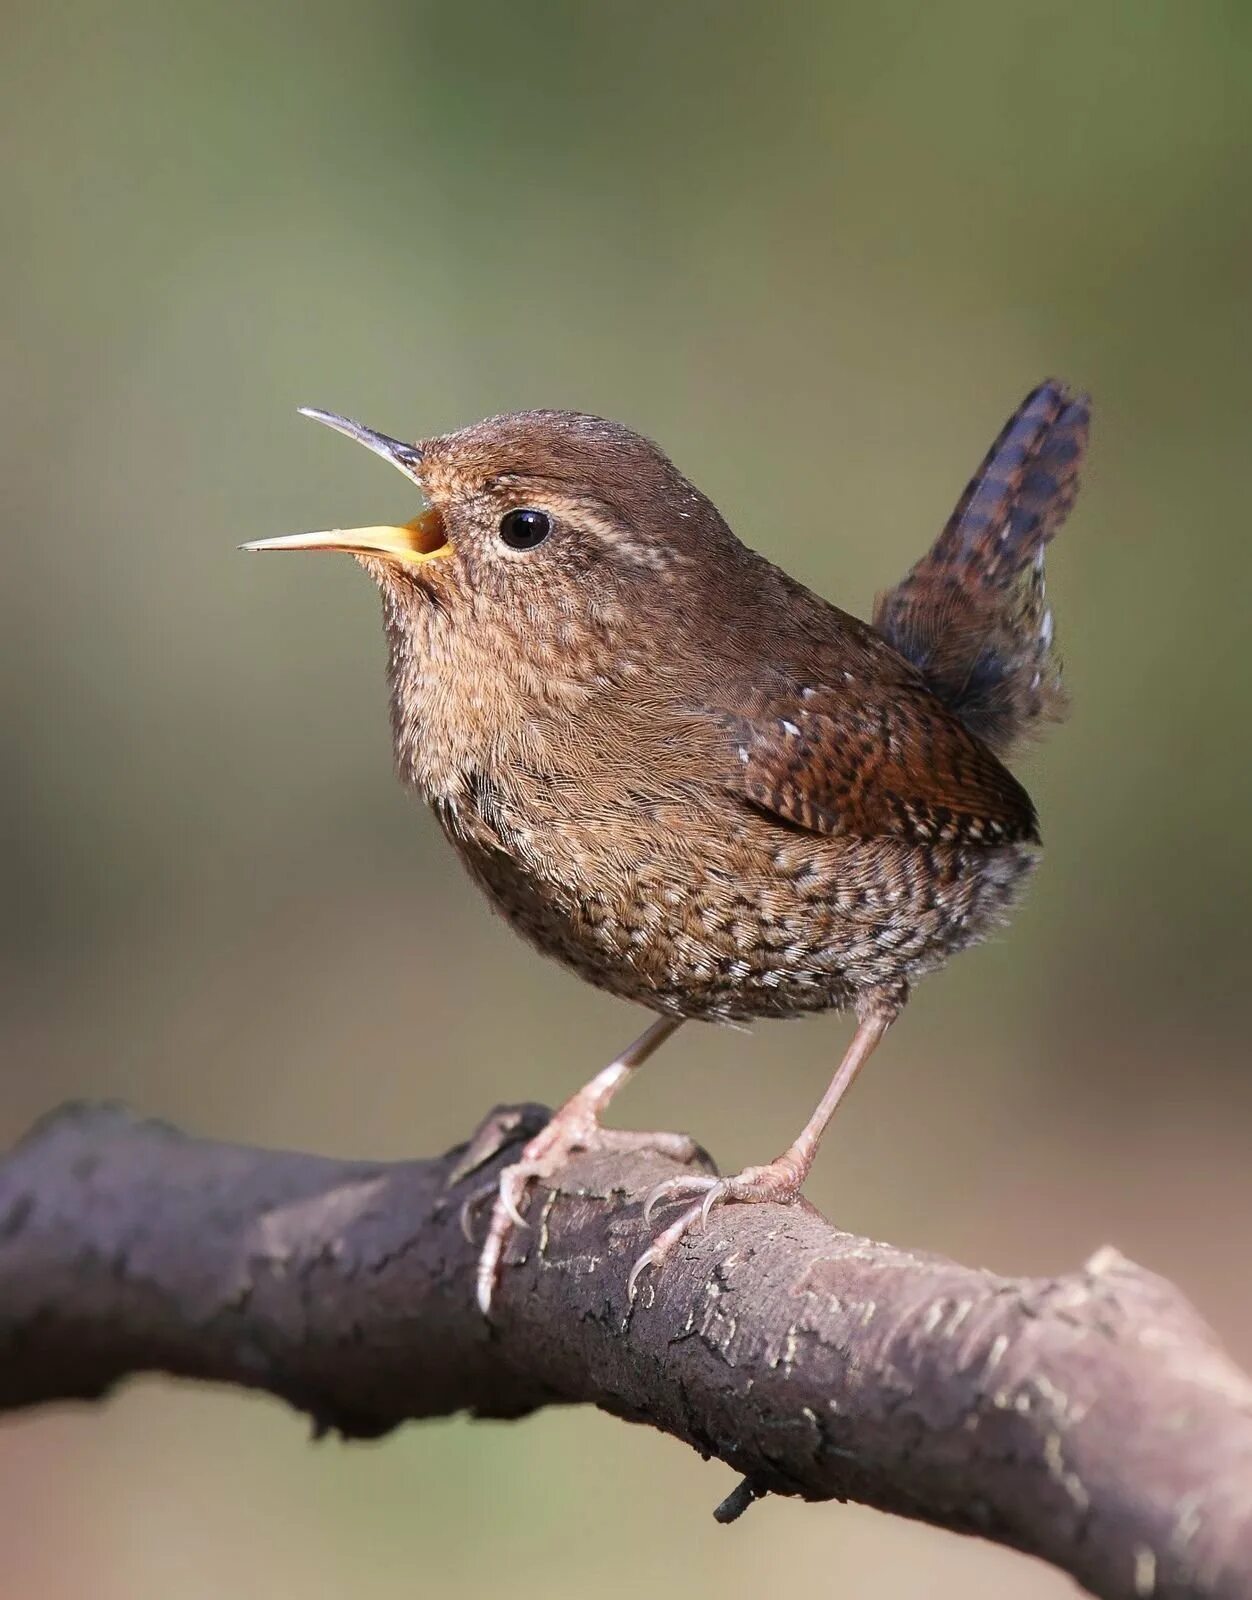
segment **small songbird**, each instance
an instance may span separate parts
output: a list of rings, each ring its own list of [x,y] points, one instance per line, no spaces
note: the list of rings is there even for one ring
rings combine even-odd
[[[1033,803],[1001,759],[1065,707],[1044,584],[1044,550],[1073,504],[1088,428],[1089,402],[1050,380],[1031,392],[1003,429],[932,548],[876,606],[872,626],[827,603],[737,539],[715,508],[649,440],[599,417],[549,409],[505,415],[410,445],[325,411],[304,412],[383,455],[421,490],[428,507],[409,523],[260,540],[245,550],[351,552],[381,590],[398,774],[426,800],[475,881],[522,936],[593,983],[658,1014],[642,1036],[567,1101],[501,1177],[480,1261],[477,1298],[486,1313],[530,1181],[552,1175],[575,1148],[656,1146],[682,1156],[691,1144],[675,1135],[607,1131],[598,1118],[624,1082],[686,1018],[729,1022],[850,1008],[858,1021],[854,1036],[813,1116],[781,1156],[725,1178],[693,1173],[662,1182],[644,1204],[687,1202],[634,1266],[630,1287],[718,1203],[795,1200],[832,1113],[919,979],[1002,922],[1038,859],[1040,838]]]

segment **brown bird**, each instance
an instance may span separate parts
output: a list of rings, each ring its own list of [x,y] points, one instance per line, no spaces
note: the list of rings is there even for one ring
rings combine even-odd
[[[599,417],[552,410],[498,416],[453,433],[407,445],[328,412],[305,411],[392,461],[423,492],[429,507],[410,523],[258,541],[244,549],[351,552],[381,589],[398,774],[425,798],[474,879],[521,935],[595,984],[658,1013],[643,1035],[563,1105],[502,1176],[480,1262],[477,1294],[485,1312],[529,1181],[553,1174],[572,1149],[648,1145],[687,1155],[689,1140],[602,1129],[598,1117],[625,1080],[686,1018],[733,1021],[851,1008],[859,1026],[824,1096],[793,1144],[774,1160],[725,1178],[692,1174],[664,1181],[644,1203],[689,1202],[636,1263],[630,1287],[719,1202],[794,1201],[833,1111],[920,978],[1001,923],[1039,857],[1039,835],[1033,803],[1000,759],[1064,707],[1043,576],[1044,550],[1072,505],[1087,434],[1088,401],[1046,381],[1011,416],[930,552],[876,606],[873,626],[835,608],[738,541],[715,508],[650,441]]]

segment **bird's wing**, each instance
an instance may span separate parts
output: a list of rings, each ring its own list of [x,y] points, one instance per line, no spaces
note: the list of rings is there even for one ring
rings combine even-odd
[[[724,737],[723,782],[746,802],[770,816],[813,833],[868,838],[890,836],[917,842],[999,843],[1037,839],[1036,817],[1027,793],[989,750],[963,727],[904,666],[884,680],[882,660],[867,681],[858,681],[856,667],[840,668],[824,681],[782,672],[732,700],[735,710],[709,708]]]

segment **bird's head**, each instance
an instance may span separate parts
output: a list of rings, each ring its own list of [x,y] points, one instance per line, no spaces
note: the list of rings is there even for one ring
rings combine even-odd
[[[655,630],[640,625],[658,612],[681,633],[684,613],[698,607],[701,575],[740,547],[710,502],[689,483],[654,444],[620,425],[593,416],[556,410],[504,414],[449,434],[408,445],[332,413],[309,409],[303,413],[345,434],[390,461],[422,492],[428,507],[406,523],[313,533],[257,541],[242,548],[255,551],[338,551],[353,554],[380,585],[391,617],[437,612],[449,628],[464,627],[497,635],[507,649],[533,655],[536,668],[555,652],[582,654],[590,671],[603,671],[605,650],[625,646],[631,634],[656,644]]]

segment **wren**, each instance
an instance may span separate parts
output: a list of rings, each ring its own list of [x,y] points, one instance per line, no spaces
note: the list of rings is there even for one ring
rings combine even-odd
[[[325,411],[304,412],[383,455],[420,489],[428,507],[410,523],[261,540],[245,550],[351,552],[381,590],[396,761],[401,779],[423,797],[479,887],[520,934],[594,984],[657,1013],[646,1032],[562,1106],[501,1177],[478,1269],[478,1300],[486,1313],[530,1180],[552,1175],[574,1148],[656,1146],[682,1158],[693,1149],[681,1136],[604,1130],[598,1118],[622,1084],[684,1020],[741,1021],[850,1009],[858,1027],[825,1095],[793,1144],[774,1160],[725,1178],[692,1173],[661,1182],[643,1206],[685,1203],[634,1266],[630,1288],[720,1202],[794,1201],[834,1110],[919,979],[1003,921],[1039,858],[1039,829],[1030,798],[1002,761],[1065,706],[1044,583],[1044,551],[1074,502],[1090,417],[1087,399],[1050,380],[1031,392],[1005,425],[930,551],[876,605],[872,625],[835,608],[738,540],[716,509],[649,440],[599,417],[549,409],[505,415],[409,445]]]

